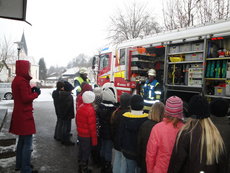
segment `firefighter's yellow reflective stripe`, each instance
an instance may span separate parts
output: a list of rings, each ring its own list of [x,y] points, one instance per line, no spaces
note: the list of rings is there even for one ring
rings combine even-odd
[[[162,95],[156,95],[156,100],[160,100],[161,96]]]
[[[133,118],[141,118],[148,117],[148,114],[146,113],[139,115],[134,115],[130,113],[132,112],[127,112],[123,114],[124,117]]]
[[[122,72],[118,72],[114,73],[114,77],[118,77],[123,78],[125,77],[125,71],[120,71]]]

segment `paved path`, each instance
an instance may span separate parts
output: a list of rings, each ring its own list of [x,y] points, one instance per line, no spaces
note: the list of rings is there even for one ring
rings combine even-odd
[[[59,142],[55,141],[53,137],[56,120],[56,116],[54,111],[53,102],[48,101],[40,102],[34,102],[34,114],[36,125],[37,132],[34,136],[34,140],[33,142],[34,146],[34,150],[32,156],[33,157],[32,162],[35,167],[39,172],[50,173],[76,173],[78,169],[78,165],[77,160],[78,149],[77,145],[73,146],[64,146]],[[0,159],[0,173],[10,173],[14,172],[15,163],[15,159],[10,161],[9,161],[8,165],[1,169],[1,162],[4,163]],[[76,133],[75,120],[72,120],[72,126],[73,140],[76,141]],[[96,173],[100,172],[99,170],[94,168],[93,172]]]

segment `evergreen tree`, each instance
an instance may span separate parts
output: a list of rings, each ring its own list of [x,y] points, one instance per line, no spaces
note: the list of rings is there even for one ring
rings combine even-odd
[[[44,59],[45,58],[40,58],[39,63],[39,80],[45,80],[47,76],[47,70],[46,65]]]

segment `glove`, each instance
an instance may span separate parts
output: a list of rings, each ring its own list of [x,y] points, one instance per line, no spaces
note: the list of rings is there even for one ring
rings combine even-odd
[[[33,87],[32,90],[32,92],[36,92],[39,96],[41,93],[41,92],[40,88],[36,87]]]
[[[40,88],[36,88],[35,92],[39,95],[41,94],[41,92]]]
[[[35,89],[38,87],[32,87],[31,90],[33,92],[35,92]]]

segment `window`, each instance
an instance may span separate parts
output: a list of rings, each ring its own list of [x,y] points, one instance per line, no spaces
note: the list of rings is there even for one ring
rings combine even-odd
[[[101,70],[106,67],[107,67],[109,63],[108,64],[109,60],[109,55],[101,55],[100,58],[100,70]]]
[[[120,49],[120,58],[118,64],[121,65],[125,65],[125,61],[126,53],[125,49]]]

